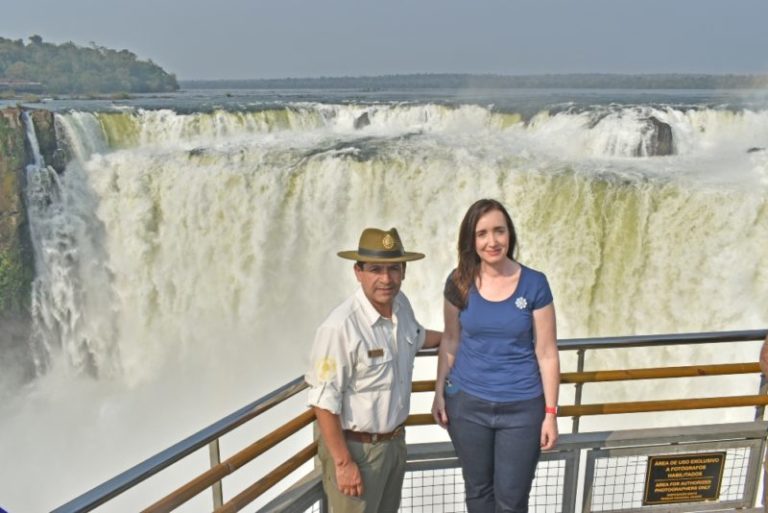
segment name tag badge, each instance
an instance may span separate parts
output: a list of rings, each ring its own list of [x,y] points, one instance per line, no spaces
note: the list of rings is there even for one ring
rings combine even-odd
[[[376,348],[378,349],[373,349],[368,351],[368,355],[370,358],[383,357],[384,355],[384,349],[382,348]]]

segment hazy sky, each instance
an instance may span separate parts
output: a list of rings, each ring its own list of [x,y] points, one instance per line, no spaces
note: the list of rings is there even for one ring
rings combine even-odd
[[[0,0],[0,36],[16,39],[39,33],[45,41],[60,43],[70,40],[79,45],[95,44],[115,49],[129,49],[144,59],[150,58],[181,79],[262,78],[450,72],[513,74],[595,72],[624,73],[684,72],[701,73],[768,73],[768,0],[283,0]]]

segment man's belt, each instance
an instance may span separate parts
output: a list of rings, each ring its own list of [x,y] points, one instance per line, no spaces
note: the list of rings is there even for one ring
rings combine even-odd
[[[403,433],[404,433],[404,426],[400,425],[393,431],[386,433],[375,433],[361,432],[349,430],[343,430],[346,439],[362,443],[376,443],[382,441],[386,441],[396,437]]]

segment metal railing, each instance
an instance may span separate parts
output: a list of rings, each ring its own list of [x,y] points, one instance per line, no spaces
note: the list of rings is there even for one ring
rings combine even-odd
[[[575,513],[580,503],[582,513],[601,512],[625,513],[722,510],[750,508],[754,505],[767,422],[757,421],[727,424],[566,434],[559,439],[557,449],[541,454],[530,496],[529,509],[530,513]],[[726,462],[718,501],[701,502],[692,508],[690,504],[642,505],[648,457],[663,455],[687,454],[713,450],[726,452]],[[460,466],[450,442],[409,445],[401,513],[413,513],[421,511],[466,512]],[[261,509],[257,513],[303,513],[307,511],[325,511],[320,471],[316,470]],[[580,497],[579,478],[580,462],[585,460],[582,492]]]
[[[224,461],[219,460],[219,438],[305,389],[304,378],[300,377],[261,398],[56,509],[52,513],[78,513],[92,510],[207,445],[210,453],[211,468],[175,491],[146,508],[145,512],[171,511],[208,488],[212,490],[214,511],[219,512],[240,510],[313,457],[316,453],[316,443],[309,444],[265,476],[224,503],[220,480],[314,421],[312,413],[308,410]],[[585,372],[584,368],[587,351],[609,349],[754,341],[764,339],[768,330],[741,331],[561,340],[557,343],[560,351],[576,351],[578,358],[576,372],[562,373],[562,385],[575,387],[574,404],[561,406],[559,416],[573,417],[573,432],[578,433],[580,417],[587,415],[596,415],[742,406],[754,406],[762,418],[762,408],[768,401],[766,395],[752,395],[589,404],[582,404],[582,389],[585,384],[621,380],[648,379],[755,373],[760,371],[756,363],[722,364],[660,368],[610,370]],[[408,425],[433,425],[432,414],[411,414]],[[420,381],[413,384],[414,393],[434,390],[434,381]],[[298,486],[316,486],[311,479],[303,479]],[[433,350],[421,352],[420,356],[435,355]]]
[[[163,470],[206,445],[215,445],[216,449],[209,449],[218,455],[218,440],[225,434],[283,402],[306,388],[303,377],[299,377],[261,398],[236,411],[204,429],[153,456],[69,502],[53,510],[52,513],[77,513],[90,511]],[[214,491],[214,502],[217,495]]]

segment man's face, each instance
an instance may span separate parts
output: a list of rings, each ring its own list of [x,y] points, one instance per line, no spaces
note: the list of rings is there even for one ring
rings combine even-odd
[[[384,263],[368,262],[363,264],[362,270],[356,263],[354,268],[357,279],[360,283],[365,295],[379,313],[386,317],[390,317],[393,302],[400,289],[405,273],[404,265],[401,263]]]

